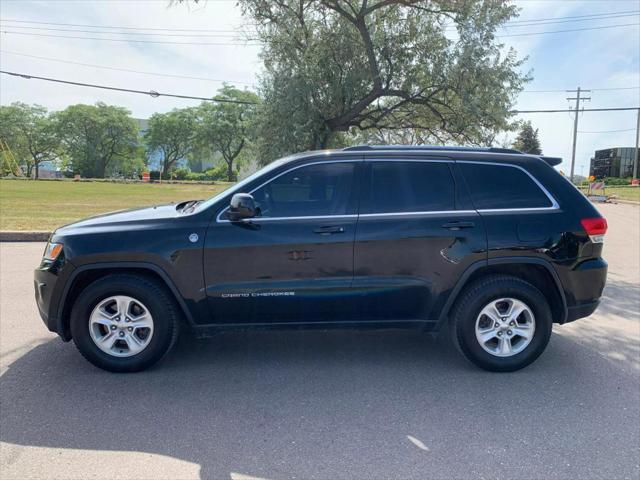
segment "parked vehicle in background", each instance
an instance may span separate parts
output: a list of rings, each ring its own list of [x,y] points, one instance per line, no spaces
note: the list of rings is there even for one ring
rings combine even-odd
[[[88,360],[103,369],[121,372],[143,370],[161,359],[175,342],[179,329],[210,333],[232,329],[269,328],[413,328],[433,333],[447,326],[463,354],[479,367],[494,371],[514,371],[531,363],[545,350],[554,323],[563,324],[589,315],[596,309],[605,283],[607,264],[600,256],[607,223],[588,200],[552,167],[559,159],[528,155],[513,150],[446,147],[364,146],[294,155],[275,162],[213,198],[102,215],[62,227],[53,233],[35,277],[36,303],[48,329],[73,342]]]

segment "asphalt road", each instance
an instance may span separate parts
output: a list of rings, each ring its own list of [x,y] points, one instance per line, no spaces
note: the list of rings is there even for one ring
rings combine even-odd
[[[73,347],[45,331],[33,302],[32,271],[43,252],[43,244],[1,244],[0,307],[0,479],[48,478],[119,479],[239,479],[516,478],[640,478],[640,208],[629,205],[602,205],[601,210],[611,225],[604,245],[610,273],[603,304],[593,316],[566,326],[556,326],[548,349],[538,361],[523,371],[505,375],[482,372],[466,362],[445,340],[405,331],[363,332],[294,332],[229,334],[206,340],[182,339],[171,355],[156,368],[138,375],[107,374],[86,363]]]

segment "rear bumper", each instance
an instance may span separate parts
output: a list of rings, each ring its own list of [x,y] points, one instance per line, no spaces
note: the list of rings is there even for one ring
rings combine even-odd
[[[563,323],[571,322],[580,318],[586,317],[592,314],[598,307],[606,281],[608,266],[606,262],[601,257],[584,261],[578,264],[566,274],[562,281],[564,288],[567,301],[567,315],[566,319]]]
[[[576,320],[582,318],[586,317],[590,315],[596,310],[600,303],[599,298],[598,300],[584,304],[568,307],[567,317],[565,323],[571,322]]]

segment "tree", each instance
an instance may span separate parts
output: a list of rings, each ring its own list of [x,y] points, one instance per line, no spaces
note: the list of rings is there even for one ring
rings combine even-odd
[[[56,121],[56,129],[65,151],[70,156],[72,169],[84,177],[91,178],[104,178],[109,167],[117,167],[117,163],[129,159],[135,152],[138,142],[138,128],[136,123],[125,108],[107,105],[99,101],[95,106],[80,104],[70,106],[55,115]]]
[[[160,150],[163,156],[162,173],[168,173],[175,165],[177,161],[187,157],[194,147],[196,120],[195,109],[191,108],[186,108],[182,109],[174,109],[166,113],[157,113],[152,115],[149,120],[148,127],[145,137],[148,152]]]
[[[529,77],[519,71],[522,64],[513,50],[504,51],[495,36],[496,29],[516,14],[516,7],[504,1],[400,0],[238,0],[244,12],[256,25],[257,37],[265,44],[262,53],[265,69],[260,89],[264,100],[261,115],[260,130],[267,156],[272,157],[293,151],[331,146],[340,135],[353,130],[379,130],[418,129],[438,143],[444,142],[487,144],[496,132],[510,129],[510,113],[515,97]]]
[[[542,152],[538,135],[538,129],[534,130],[530,121],[525,121],[522,125],[517,137],[513,145],[514,148],[522,152],[541,156]]]
[[[201,144],[220,152],[227,166],[227,181],[234,181],[234,163],[249,143],[249,135],[259,97],[253,92],[240,90],[225,84],[214,98],[244,103],[216,102],[218,103],[203,102],[199,108],[199,114],[198,139]]]
[[[39,176],[39,167],[41,162],[55,159],[60,142],[53,127],[53,123],[45,107],[38,105],[29,105],[16,101],[9,106],[0,107],[0,119],[1,129],[0,134],[17,155],[19,159],[25,162],[27,169],[26,173],[29,178],[33,174],[37,180]]]

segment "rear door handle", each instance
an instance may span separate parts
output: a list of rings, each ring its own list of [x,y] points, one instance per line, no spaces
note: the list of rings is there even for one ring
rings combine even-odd
[[[314,229],[314,233],[315,233],[323,235],[329,235],[337,233],[344,233],[345,229],[344,227],[340,226],[322,226]]]
[[[442,225],[442,228],[444,228],[452,230],[459,230],[465,228],[471,228],[475,227],[475,223],[473,222],[455,221],[451,221],[453,222],[448,222]]]

